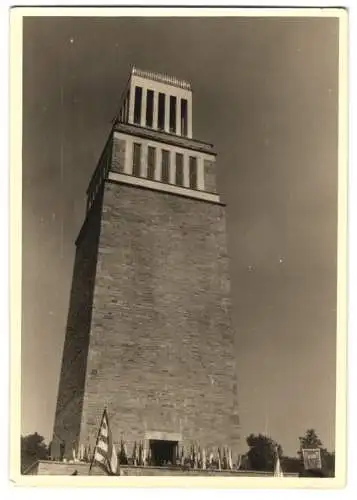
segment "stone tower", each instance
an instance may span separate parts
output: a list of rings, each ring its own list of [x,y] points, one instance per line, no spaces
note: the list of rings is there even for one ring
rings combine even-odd
[[[123,96],[119,113],[88,187],[86,217],[76,242],[76,253],[53,436],[54,456],[59,454],[59,441],[65,442],[65,456],[70,455],[73,445],[90,443],[93,448],[103,408],[107,408],[114,439],[117,443],[124,437],[129,449],[134,441],[144,440],[158,460],[172,457],[176,445],[189,447],[194,442],[208,449],[227,445],[237,454],[239,446],[239,425],[234,352],[234,335],[231,324],[229,265],[226,247],[225,210],[216,189],[216,155],[212,145],[193,138],[192,123],[192,91],[189,83],[175,78],[133,68]]]

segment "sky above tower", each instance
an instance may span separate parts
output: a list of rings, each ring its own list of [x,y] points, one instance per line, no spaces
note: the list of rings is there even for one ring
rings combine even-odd
[[[217,151],[218,190],[227,207],[227,236],[231,267],[231,283],[239,388],[240,414],[243,440],[249,433],[266,432],[280,443],[287,454],[295,455],[299,437],[308,428],[314,427],[327,448],[334,449],[336,325],[338,66],[338,21],[331,18],[29,18],[24,21],[23,108],[23,310],[22,343],[22,433],[39,432],[49,440],[52,432],[75,251],[75,241],[84,218],[86,189],[107,138],[132,66],[177,77],[191,82],[193,93],[193,137],[214,144]]]

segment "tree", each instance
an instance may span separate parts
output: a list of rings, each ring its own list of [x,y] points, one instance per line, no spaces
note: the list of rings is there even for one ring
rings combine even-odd
[[[44,437],[35,432],[36,433],[25,436],[21,436],[21,474],[31,465],[38,460],[44,460],[49,458],[49,450],[47,446],[44,441]]]
[[[257,435],[251,434],[246,439],[249,449],[247,455],[250,469],[258,471],[265,471],[270,472],[274,470],[277,449],[279,457],[282,457],[283,451],[280,445],[270,438],[261,434]]]
[[[316,432],[314,429],[309,429],[305,432],[305,436],[299,437],[300,447],[300,451],[299,449],[298,454],[301,458],[302,454],[302,449],[310,449],[319,448],[321,449],[323,445]]]
[[[280,462],[281,462],[281,466],[285,474],[286,473],[292,473],[299,474],[303,472],[303,466],[301,460],[297,457],[282,456]]]
[[[323,455],[323,466],[325,473],[328,477],[334,477],[335,475],[335,452],[331,452],[331,453],[326,450],[325,451]]]
[[[320,448],[322,467],[322,471],[325,475],[330,477],[334,477],[335,463],[335,453],[333,452],[331,453],[324,447],[322,442],[314,429],[308,429],[303,437],[299,437],[300,447],[298,453],[301,463],[303,460],[302,449],[313,449]]]

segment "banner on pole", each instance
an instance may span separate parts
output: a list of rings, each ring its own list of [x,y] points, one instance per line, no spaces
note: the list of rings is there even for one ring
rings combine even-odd
[[[321,456],[321,452],[319,448],[315,448],[317,449],[302,449],[303,459],[304,463],[304,467],[306,470],[317,469],[321,469],[322,467]]]

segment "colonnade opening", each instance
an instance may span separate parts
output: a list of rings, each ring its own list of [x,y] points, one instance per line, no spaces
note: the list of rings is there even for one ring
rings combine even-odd
[[[161,92],[156,93],[153,89],[145,89],[139,86],[135,86],[134,97],[133,122],[138,125],[149,127],[184,136],[188,136],[188,103],[187,99],[165,94]],[[120,120],[127,120],[128,114],[128,104],[126,99],[120,112]]]

